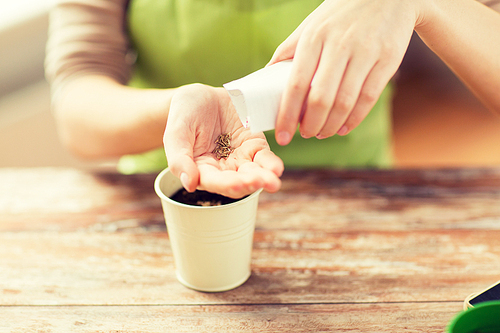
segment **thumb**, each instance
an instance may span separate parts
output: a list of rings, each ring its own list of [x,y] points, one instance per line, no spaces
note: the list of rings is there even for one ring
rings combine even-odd
[[[271,59],[266,66],[266,67],[279,62],[286,60],[293,59],[295,53],[295,49],[297,44],[297,41],[292,41],[291,39],[292,35],[291,36],[278,46],[273,55]]]
[[[164,146],[169,168],[174,175],[180,179],[183,186],[188,192],[194,192],[199,184],[199,170],[193,159],[193,152],[194,140],[187,140],[179,135],[170,135],[167,124],[167,129],[164,136]]]

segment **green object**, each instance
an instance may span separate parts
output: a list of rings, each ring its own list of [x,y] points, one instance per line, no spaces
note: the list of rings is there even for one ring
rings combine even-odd
[[[156,172],[160,169],[163,169],[167,167],[167,162],[165,154],[163,149],[159,149],[136,155],[126,155],[121,157],[117,167],[118,171],[123,174],[148,173],[152,173]]]
[[[492,301],[481,303],[472,308],[466,310],[458,314],[449,324],[447,330],[448,333],[500,333],[500,301]]]
[[[172,88],[191,83],[201,83],[218,86],[242,77],[264,67],[276,49],[322,1],[316,0],[131,0],[128,9],[128,27],[130,39],[137,53],[137,59],[132,79],[128,85],[140,88]],[[392,164],[391,91],[389,86],[376,106],[359,126],[345,137],[336,136],[322,140],[311,139],[305,140],[297,134],[289,145],[282,147],[276,144],[273,132],[266,133],[271,149],[283,159],[286,167],[388,167]],[[125,157],[127,173],[164,169],[166,165],[163,149],[158,149],[136,163],[137,169],[132,169],[134,156]],[[163,157],[152,158],[152,153]]]

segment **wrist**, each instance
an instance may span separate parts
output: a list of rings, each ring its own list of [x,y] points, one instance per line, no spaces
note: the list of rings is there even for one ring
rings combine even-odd
[[[420,35],[432,30],[435,22],[442,11],[447,9],[446,8],[448,0],[420,0],[414,2],[415,8],[415,31]]]

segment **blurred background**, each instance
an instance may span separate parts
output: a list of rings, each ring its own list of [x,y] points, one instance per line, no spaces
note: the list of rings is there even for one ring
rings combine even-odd
[[[500,165],[500,115],[485,108],[432,51],[414,34],[404,60],[395,78],[396,84],[396,93],[393,104],[394,146],[397,167],[436,167],[440,168],[455,167],[487,167]]]
[[[394,102],[394,148],[397,168],[432,167],[491,166],[500,165],[500,119],[485,108],[477,100],[446,67],[415,35],[399,72],[395,77],[396,91]],[[55,124],[50,112],[49,87],[44,78],[43,65],[48,24],[48,13],[55,0],[0,0],[0,167],[64,166],[82,168],[92,168],[112,165],[114,162],[85,162],[72,157],[59,143]]]
[[[49,87],[44,78],[44,70],[43,66],[48,26],[48,13],[55,0],[0,0],[0,167],[68,166],[82,168],[94,168],[102,163],[89,163],[78,160],[65,151],[58,140],[56,127],[50,111],[50,102]]]

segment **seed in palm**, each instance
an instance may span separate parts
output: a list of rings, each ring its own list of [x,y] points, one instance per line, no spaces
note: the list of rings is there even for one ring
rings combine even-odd
[[[220,160],[222,158],[227,159],[227,158],[234,150],[235,149],[231,147],[231,133],[226,133],[219,135],[216,141],[215,142],[216,146],[214,150],[212,151],[216,156],[216,158]]]

